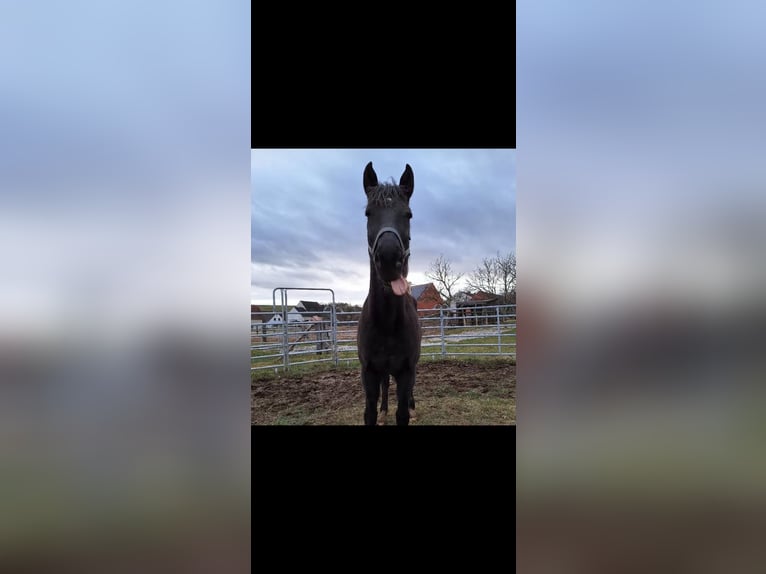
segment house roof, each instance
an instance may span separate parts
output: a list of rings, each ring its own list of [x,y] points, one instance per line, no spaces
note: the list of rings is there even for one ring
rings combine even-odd
[[[497,295],[483,291],[478,291],[471,295],[471,300],[476,301],[491,301],[497,299]]]
[[[305,311],[310,312],[320,312],[324,310],[323,306],[317,302],[311,301],[300,301],[295,307],[302,307]]]
[[[412,285],[411,290],[412,297],[418,300],[422,295],[426,288],[433,283],[426,283],[428,284]]]
[[[494,294],[482,291],[478,291],[475,293],[469,294],[467,299],[460,301],[455,301],[455,305],[458,307],[472,307],[497,304],[498,296]]]

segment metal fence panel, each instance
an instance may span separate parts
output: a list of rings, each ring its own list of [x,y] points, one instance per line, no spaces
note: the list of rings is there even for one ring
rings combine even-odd
[[[274,303],[272,312],[251,313],[251,370],[274,369],[288,370],[291,366],[315,363],[349,364],[358,363],[356,340],[359,312],[341,312],[336,310],[334,294],[330,289],[294,289],[303,291],[316,290],[332,292],[333,299],[328,312],[321,319],[300,317],[294,312],[288,317],[287,292],[294,288],[276,288],[274,292]],[[422,332],[421,357],[433,358],[442,357],[493,356],[516,357],[516,305],[496,305],[472,307],[458,310],[445,308],[419,311]],[[279,289],[281,306],[276,306],[276,293]],[[308,359],[313,354],[316,358]]]

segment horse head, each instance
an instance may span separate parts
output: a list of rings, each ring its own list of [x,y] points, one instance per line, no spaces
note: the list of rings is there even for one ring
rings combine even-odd
[[[407,163],[398,185],[385,183],[380,184],[370,161],[364,170],[363,185],[368,201],[365,213],[367,217],[368,251],[371,263],[379,279],[399,297],[408,292],[407,276],[410,251],[410,221],[412,214],[408,203],[414,189],[414,176],[411,167]]]

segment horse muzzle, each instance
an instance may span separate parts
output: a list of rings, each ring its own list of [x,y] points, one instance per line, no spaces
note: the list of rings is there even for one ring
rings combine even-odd
[[[374,244],[374,249],[370,247],[370,253],[378,275],[386,282],[390,282],[407,275],[407,259],[410,251],[405,248],[397,232],[385,233],[388,229],[384,228],[378,235]]]

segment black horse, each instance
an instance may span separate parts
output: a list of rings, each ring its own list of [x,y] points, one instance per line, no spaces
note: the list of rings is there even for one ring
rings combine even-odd
[[[379,184],[371,161],[364,170],[363,184],[367,197],[367,229],[370,264],[370,288],[361,313],[357,334],[358,354],[361,364],[361,374],[366,396],[365,425],[375,425],[377,420],[377,401],[383,389],[380,412],[381,424],[385,424],[388,407],[389,375],[396,379],[397,400],[396,421],[398,425],[408,425],[415,408],[414,398],[415,372],[420,353],[421,333],[417,312],[417,303],[411,295],[407,281],[410,238],[410,221],[412,214],[408,204],[414,188],[414,177],[411,167],[407,164],[398,184]]]

